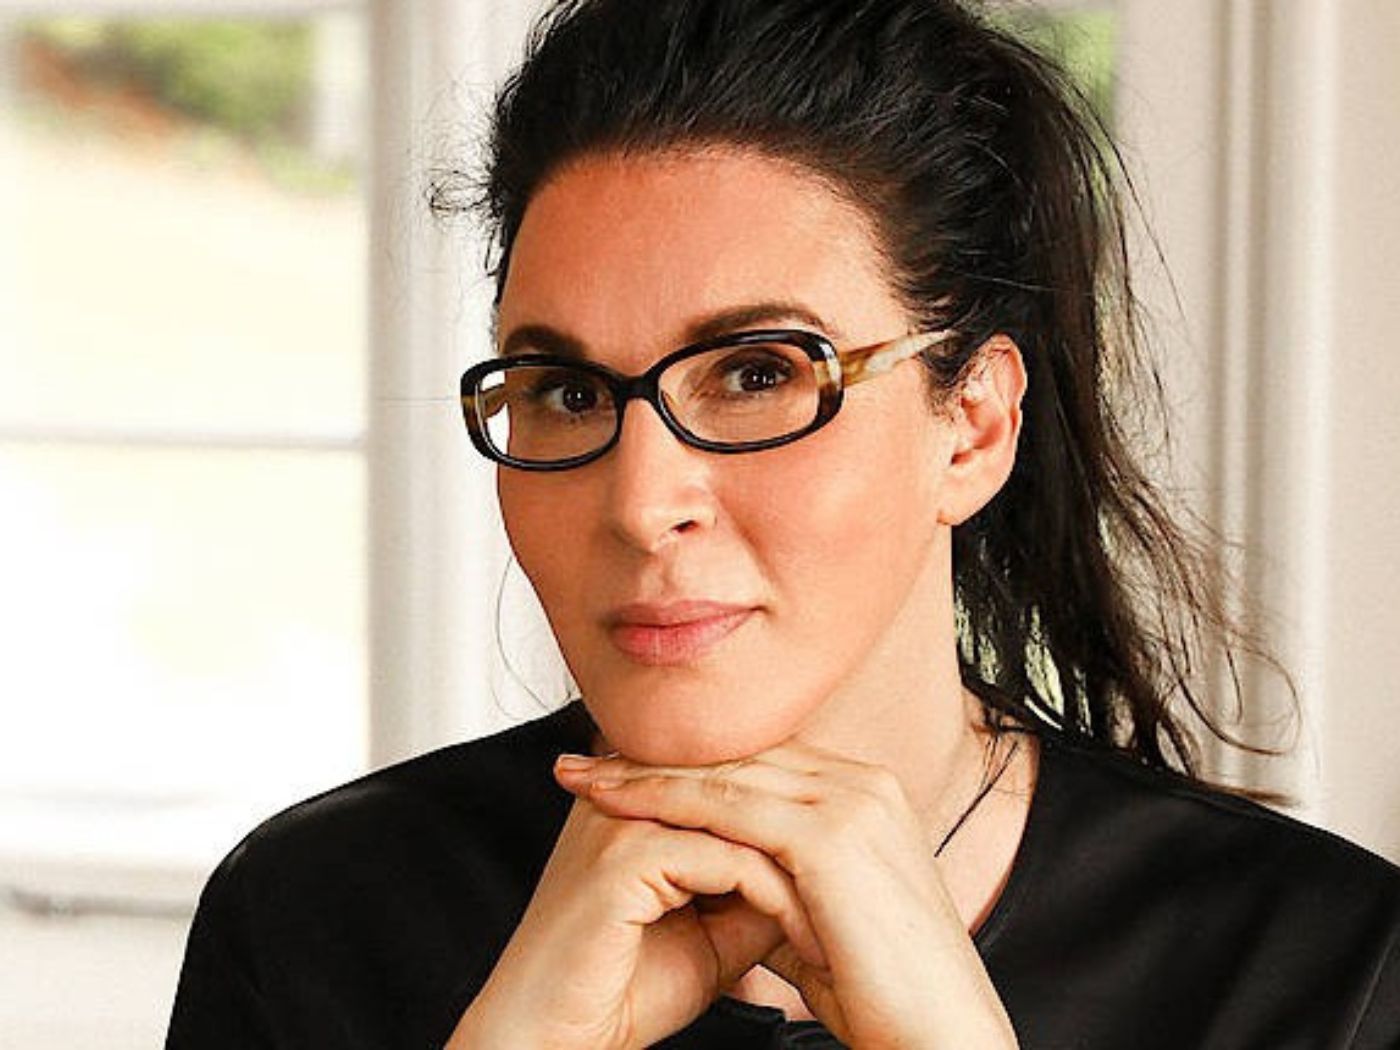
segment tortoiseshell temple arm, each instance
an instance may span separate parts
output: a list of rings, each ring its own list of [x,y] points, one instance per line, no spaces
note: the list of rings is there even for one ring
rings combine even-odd
[[[507,400],[505,386],[501,385],[490,389],[483,389],[476,403],[480,408],[482,419],[489,419],[495,416],[506,404]],[[464,408],[470,413],[473,399],[467,397],[462,398]]]
[[[899,363],[952,338],[957,334],[955,330],[948,329],[937,331],[911,334],[894,340],[865,347],[839,351],[837,355],[841,363],[842,385],[848,387],[888,372]]]

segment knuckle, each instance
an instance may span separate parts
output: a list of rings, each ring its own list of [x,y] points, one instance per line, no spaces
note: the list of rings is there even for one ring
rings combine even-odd
[[[597,834],[595,855],[600,863],[628,865],[642,847],[642,841],[647,830],[641,822],[613,819],[608,819],[599,829]]]
[[[647,892],[663,912],[668,912],[683,906],[692,899],[693,894],[667,876],[664,872],[649,869],[641,876],[641,882]]]
[[[871,791],[861,795],[857,812],[862,824],[867,827],[886,818],[891,810],[891,803],[897,796],[898,787],[891,791],[887,792],[883,790]]]
[[[887,767],[879,765],[865,765],[861,771],[861,778],[864,788],[869,794],[882,801],[891,801],[902,797],[902,786],[897,776]]]
[[[755,759],[751,756],[744,756],[718,764],[715,768],[724,772],[725,776],[734,776],[755,764]]]
[[[771,854],[772,862],[776,864],[779,869],[795,878],[803,876],[807,870],[799,856],[787,844],[780,844],[774,848]]]
[[[744,873],[746,878],[771,878],[775,871],[776,858],[763,851],[746,845],[725,840],[718,840],[726,858],[736,869]]]
[[[887,811],[888,803],[875,786],[863,784],[842,792],[832,798],[829,803],[831,819],[829,829],[834,835],[845,837],[866,827],[878,819]]]
[[[732,779],[724,767],[717,767],[712,771],[707,771],[701,782],[702,789],[709,799],[722,806],[731,806],[739,803],[747,791],[743,786]]]

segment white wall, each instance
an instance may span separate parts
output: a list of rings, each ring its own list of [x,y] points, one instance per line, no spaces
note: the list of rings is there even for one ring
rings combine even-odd
[[[1181,296],[1178,313],[1164,274],[1152,274],[1146,294],[1162,324],[1187,480],[1197,486],[1198,504],[1215,523],[1247,545],[1238,561],[1248,597],[1268,611],[1262,624],[1302,690],[1304,721],[1298,745],[1285,760],[1250,760],[1219,748],[1213,768],[1251,783],[1288,790],[1301,801],[1301,813],[1394,858],[1400,857],[1400,765],[1392,757],[1400,722],[1392,697],[1400,672],[1400,611],[1391,597],[1400,592],[1400,425],[1400,371],[1386,366],[1389,333],[1400,323],[1400,299],[1391,290],[1400,271],[1400,160],[1393,140],[1400,123],[1400,6],[1389,0],[1121,0],[1124,55],[1121,116],[1131,156],[1142,173],[1147,204]],[[1277,711],[1287,698],[1278,679],[1252,670],[1244,681],[1255,711]]]
[[[373,162],[371,270],[372,274],[370,448],[371,607],[371,760],[380,765],[542,713],[528,708],[514,711],[498,700],[508,683],[492,623],[506,552],[495,511],[494,472],[469,446],[454,395],[461,370],[489,353],[489,282],[483,271],[483,241],[465,224],[439,226],[428,216],[423,197],[430,170],[445,163],[471,165],[495,85],[516,62],[537,0],[371,0],[371,38],[376,84],[370,130]]]
[[[1400,6],[1391,0],[1338,0],[1333,55],[1338,79],[1330,102],[1335,136],[1329,336],[1331,373],[1329,474],[1331,479],[1326,557],[1331,573],[1326,613],[1327,709],[1323,739],[1324,809],[1329,824],[1400,859],[1400,532],[1400,146]]]

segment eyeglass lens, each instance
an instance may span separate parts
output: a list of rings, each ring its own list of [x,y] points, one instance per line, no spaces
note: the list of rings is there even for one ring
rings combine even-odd
[[[658,383],[668,414],[690,435],[709,442],[737,446],[779,438],[802,431],[814,421],[820,409],[820,384],[811,358],[798,346],[775,342],[719,347],[675,361],[662,372]],[[612,388],[600,374],[561,364],[519,363],[488,375],[477,396],[478,408],[494,447],[519,460],[544,463],[561,461],[588,454],[609,444],[618,428],[618,409]]]

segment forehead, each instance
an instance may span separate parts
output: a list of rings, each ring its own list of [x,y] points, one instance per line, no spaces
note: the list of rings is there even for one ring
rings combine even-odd
[[[760,303],[790,303],[825,321],[828,335],[839,340],[866,331],[884,333],[903,315],[891,295],[882,256],[866,216],[807,170],[753,153],[719,150],[630,156],[604,155],[575,162],[549,180],[530,203],[515,242],[498,318],[502,338],[521,325],[545,326],[563,332],[584,346],[591,357],[634,368],[679,344],[706,319]]]

